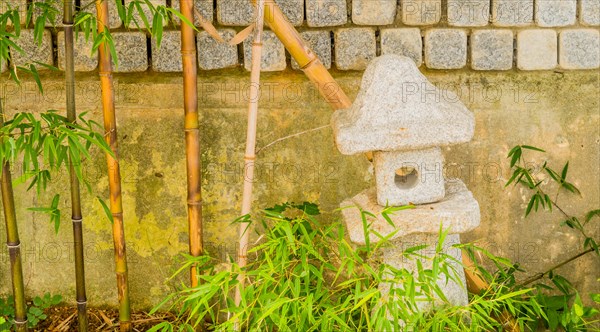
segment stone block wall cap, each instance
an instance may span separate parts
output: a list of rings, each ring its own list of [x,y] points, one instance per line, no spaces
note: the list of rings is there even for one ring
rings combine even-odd
[[[371,151],[385,151],[410,150],[469,142],[474,135],[474,116],[452,91],[442,91],[429,82],[416,66],[413,60],[407,57],[393,54],[387,54],[374,59],[368,66],[363,76],[360,90],[351,108],[335,112],[332,117],[332,125],[337,146],[342,154],[356,154]]]
[[[339,205],[342,209],[342,214],[351,242],[358,244],[365,244],[365,234],[363,228],[363,222],[358,208],[372,213],[377,216],[376,220],[370,220],[371,224],[369,238],[372,243],[377,243],[380,239],[374,232],[378,233],[384,237],[394,233],[390,238],[390,240],[416,233],[424,233],[437,234],[441,225],[444,230],[449,229],[450,234],[457,234],[467,232],[477,227],[480,223],[480,212],[479,205],[463,182],[457,179],[448,179],[445,184],[446,196],[439,202],[415,206],[413,209],[401,210],[389,215],[394,226],[390,225],[380,214],[386,208],[377,203],[376,188],[367,189],[350,199],[344,201]]]

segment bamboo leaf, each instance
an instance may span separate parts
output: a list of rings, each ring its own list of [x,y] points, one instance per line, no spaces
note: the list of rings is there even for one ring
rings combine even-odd
[[[535,151],[542,152],[547,152],[544,150],[533,146],[525,145],[521,145],[522,148]]]
[[[112,214],[109,208],[102,198],[101,199],[98,195],[97,198],[97,199],[101,205],[106,215],[106,216],[111,223],[111,224],[114,223],[113,215]]]
[[[236,45],[242,42],[253,32],[255,25],[250,25],[235,35],[228,43],[230,45]]]

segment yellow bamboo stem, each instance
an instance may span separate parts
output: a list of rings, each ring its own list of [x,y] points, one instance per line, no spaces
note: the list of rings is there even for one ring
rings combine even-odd
[[[121,331],[131,331],[131,325],[126,248],[124,232],[120,168],[118,158],[118,143],[112,74],[111,56],[107,44],[103,42],[98,46],[99,60],[99,73],[101,85],[105,138],[112,151],[114,157],[106,153],[109,184],[109,193],[110,209],[113,220],[112,228],[115,259],[119,307],[119,322]],[[107,0],[96,0],[97,17],[97,27],[98,33],[103,33],[108,26],[108,5]]]
[[[302,69],[307,76],[317,87],[321,94],[334,110],[349,108],[353,104],[322,63],[293,26],[289,22],[277,4],[272,0],[264,0],[264,22],[273,31]],[[256,3],[260,0],[252,0],[253,4],[262,7]]]
[[[188,225],[189,231],[189,251],[191,256],[201,256],[203,249],[202,226],[201,170],[199,128],[197,97],[197,67],[194,28],[181,22],[181,52],[183,68],[184,108],[184,121],[186,149],[187,184]],[[192,0],[180,0],[181,12],[190,22],[194,22],[194,5]],[[198,281],[195,264],[190,268],[190,275],[191,287],[198,286]]]

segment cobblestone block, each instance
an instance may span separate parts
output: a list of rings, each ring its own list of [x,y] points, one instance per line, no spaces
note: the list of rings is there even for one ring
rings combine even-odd
[[[332,49],[330,31],[326,30],[320,30],[318,31],[305,31],[300,33],[301,37],[306,41],[311,49],[317,56],[327,69],[331,68],[332,56]],[[298,64],[292,57],[291,61],[291,65],[293,69],[300,69]]]
[[[113,68],[115,72],[142,72],[147,70],[148,66],[146,35],[140,32],[113,32],[112,35],[115,45],[118,59],[118,66],[113,63]]]
[[[97,52],[92,53],[93,41],[91,37],[86,42],[85,36],[82,32],[78,34],[74,34],[74,70],[81,72],[92,71],[96,68],[98,63]],[[57,35],[58,63],[58,68],[61,70],[65,70],[65,49],[64,32],[60,30]]]
[[[532,0],[492,0],[491,20],[494,25],[501,26],[525,26],[533,23],[534,1]]]
[[[164,31],[160,46],[158,46],[155,38],[152,38],[151,44],[152,60],[152,69],[157,72],[182,72],[181,43],[181,35],[180,31]]]
[[[352,20],[354,24],[361,25],[388,25],[394,23],[396,12],[396,8],[397,0],[352,0]]]
[[[247,26],[253,22],[254,12],[254,8],[250,1],[242,0],[217,0],[217,20],[219,24],[230,26]]]
[[[585,25],[596,26],[600,25],[600,1],[596,0],[580,0],[580,12],[579,16],[580,18],[580,22]]]
[[[424,43],[425,51],[425,63],[427,67],[434,69],[457,69],[462,68],[466,65],[467,53],[467,36],[464,30],[456,29],[432,29],[425,32],[425,39]]]
[[[395,54],[410,57],[418,67],[422,64],[422,40],[420,30],[419,28],[395,28],[391,29],[381,29],[381,55],[390,54]]]
[[[560,67],[566,69],[596,69],[600,67],[600,31],[593,29],[578,29],[576,30],[565,30],[560,33],[559,38],[559,59]]]
[[[306,0],[306,15],[307,25],[311,27],[316,27],[337,26],[345,24],[347,21],[347,9],[345,0]]]
[[[136,7],[133,14],[132,18],[127,27],[130,28],[137,28],[138,26],[141,28],[145,28],[144,22]],[[140,5],[148,21],[150,29],[152,28],[154,16],[150,9],[145,3],[141,3]],[[147,0],[154,6],[166,6],[166,0]],[[127,9],[130,4],[135,1],[140,1],[138,0],[125,0],[125,5]],[[165,26],[168,24],[168,20],[163,19],[162,25]]]
[[[283,45],[272,31],[263,31],[261,66],[261,71],[265,72],[272,71],[281,71],[286,69],[286,62],[285,49]],[[251,52],[253,37],[249,36],[243,43],[244,59],[244,67],[249,71],[251,70],[252,52]]]
[[[205,21],[212,22],[214,17],[213,8],[213,0],[194,0],[194,8],[198,10],[202,16]],[[175,10],[180,11],[180,0],[172,0],[171,5]],[[194,10],[194,23],[196,26],[200,26],[200,19]],[[176,24],[179,25],[181,20],[175,16],[173,18]]]
[[[490,0],[448,0],[447,11],[448,19],[448,23],[453,26],[486,26],[489,22],[490,4]]]
[[[543,27],[554,27],[571,25],[575,24],[576,16],[576,10],[577,4],[576,0],[535,0],[535,20],[537,25]]]
[[[374,28],[342,28],[337,30],[334,37],[335,43],[335,57],[336,67],[341,70],[364,70],[372,59],[376,57],[376,38]]]
[[[517,67],[522,70],[546,70],[555,68],[557,64],[557,35],[555,31],[551,30],[531,29],[533,30],[524,30],[517,33]]]
[[[115,0],[106,0],[108,5],[109,13],[109,27],[112,29],[118,28],[122,26],[122,22],[119,16]],[[94,0],[81,0],[81,5],[85,8],[84,10],[93,14],[97,15],[96,7]]]
[[[405,0],[401,2],[401,10],[402,22],[407,25],[431,25],[439,22],[441,17],[441,0]]]
[[[508,70],[512,68],[513,60],[513,32],[509,30],[476,30],[471,36],[471,65],[474,70]]]
[[[12,50],[11,51],[12,62],[17,65],[23,65],[29,63],[39,62],[44,64],[53,65],[53,54],[52,37],[49,30],[44,30],[42,38],[41,45],[38,45],[34,38],[34,30],[28,30],[21,30],[19,39],[15,42],[24,52],[23,54]],[[38,71],[45,68],[42,66],[37,66]]]
[[[278,5],[287,18],[289,22],[295,26],[299,26],[303,24],[304,20],[304,0],[274,0]]]
[[[213,38],[205,31],[201,31],[197,36],[198,62],[199,68],[203,70],[209,70],[226,68],[238,66],[238,57],[237,46],[232,46],[225,43],[220,43]],[[232,29],[219,29],[218,31],[224,40],[230,40],[237,33]]]

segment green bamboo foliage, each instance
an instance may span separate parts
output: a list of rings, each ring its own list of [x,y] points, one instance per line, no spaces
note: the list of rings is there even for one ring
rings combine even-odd
[[[28,331],[27,325],[27,309],[25,299],[25,291],[20,248],[20,242],[16,214],[12,180],[10,170],[10,164],[8,160],[2,161],[1,190],[7,237],[7,244],[10,260],[13,294],[15,301],[15,322],[16,331]],[[0,126],[4,126],[4,113],[2,101],[0,98]]]
[[[76,297],[78,313],[78,323],[79,331],[83,332],[87,331],[87,312],[86,308],[87,304],[85,280],[84,255],[82,224],[83,220],[81,208],[81,200],[79,180],[75,173],[71,158],[69,157],[70,190],[71,194],[71,216],[73,231],[76,281]],[[74,45],[73,30],[74,0],[65,0],[63,4],[63,20],[65,44],[65,74],[67,120],[75,124],[76,118],[75,87],[74,66]]]

